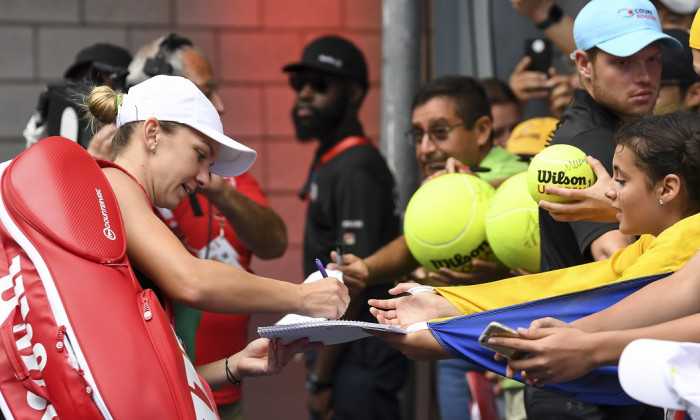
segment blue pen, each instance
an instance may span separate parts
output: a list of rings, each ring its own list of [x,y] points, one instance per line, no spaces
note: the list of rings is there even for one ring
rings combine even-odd
[[[321,263],[320,259],[316,258],[315,261],[316,264],[320,272],[323,276],[324,278],[328,277],[327,273],[324,267],[322,261]]]

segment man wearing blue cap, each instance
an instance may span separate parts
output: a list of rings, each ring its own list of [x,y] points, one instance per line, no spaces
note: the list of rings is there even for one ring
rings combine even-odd
[[[649,0],[623,0],[617,1],[593,0],[586,4],[575,19],[573,31],[577,49],[572,55],[579,73],[581,88],[575,91],[573,103],[566,109],[551,144],[571,144],[601,161],[608,172],[612,174],[612,162],[615,149],[614,129],[623,120],[651,113],[659,92],[661,69],[661,44],[677,51],[683,48],[678,41],[662,32],[657,11]],[[605,218],[609,223],[583,221],[569,222],[558,222],[544,209],[540,207],[541,257],[541,271],[549,271],[609,258],[618,250],[628,245],[632,239],[620,234],[613,210]],[[628,419],[647,418],[649,409],[644,406],[605,406],[591,404],[560,397],[532,387],[527,387],[525,397],[528,418],[545,419],[576,418],[587,419]],[[604,198],[595,186],[590,189],[592,195],[589,199]]]

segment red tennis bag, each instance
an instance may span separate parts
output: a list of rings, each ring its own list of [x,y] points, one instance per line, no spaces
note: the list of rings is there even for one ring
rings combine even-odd
[[[158,300],[150,289],[142,290],[127,260],[123,224],[116,199],[98,164],[82,147],[65,138],[53,137],[38,142],[11,161],[0,164],[0,408],[6,418],[35,419],[217,419],[216,411],[192,365],[179,344]]]

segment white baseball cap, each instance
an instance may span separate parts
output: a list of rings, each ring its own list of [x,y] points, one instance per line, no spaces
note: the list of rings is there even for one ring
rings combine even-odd
[[[255,151],[223,134],[223,129],[220,117],[213,105],[193,82],[183,77],[166,75],[157,75],[130,88],[127,94],[124,94],[118,109],[116,124],[117,128],[129,122],[140,121],[153,117],[163,121],[169,121],[185,124],[221,144],[216,161],[210,168],[210,172],[223,176],[234,176],[242,174],[251,167],[255,160],[257,155]]]
[[[618,372],[620,382],[625,392],[635,399],[648,404],[665,408],[684,410],[694,419],[700,419],[700,344],[696,343],[676,342],[648,339],[638,339],[627,345],[620,358]]]

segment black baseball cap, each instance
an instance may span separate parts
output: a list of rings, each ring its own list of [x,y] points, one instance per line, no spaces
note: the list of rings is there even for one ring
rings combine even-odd
[[[683,49],[680,51],[662,47],[662,67],[661,80],[676,80],[689,87],[692,83],[700,81],[700,77],[695,72],[693,66],[693,59],[692,52],[689,45],[689,34],[688,30],[668,29],[663,31],[678,40],[683,45]]]
[[[365,59],[361,51],[351,42],[341,37],[329,35],[316,39],[305,47],[300,62],[287,65],[282,68],[283,72],[298,72],[304,70],[315,70],[321,72],[355,79],[362,83],[365,88],[368,86],[368,75]]]
[[[64,73],[64,78],[72,78],[76,77],[82,68],[87,65],[97,62],[116,68],[122,68],[126,69],[130,64],[132,57],[128,50],[121,47],[106,43],[98,43],[80,50],[76,56],[75,61]]]

